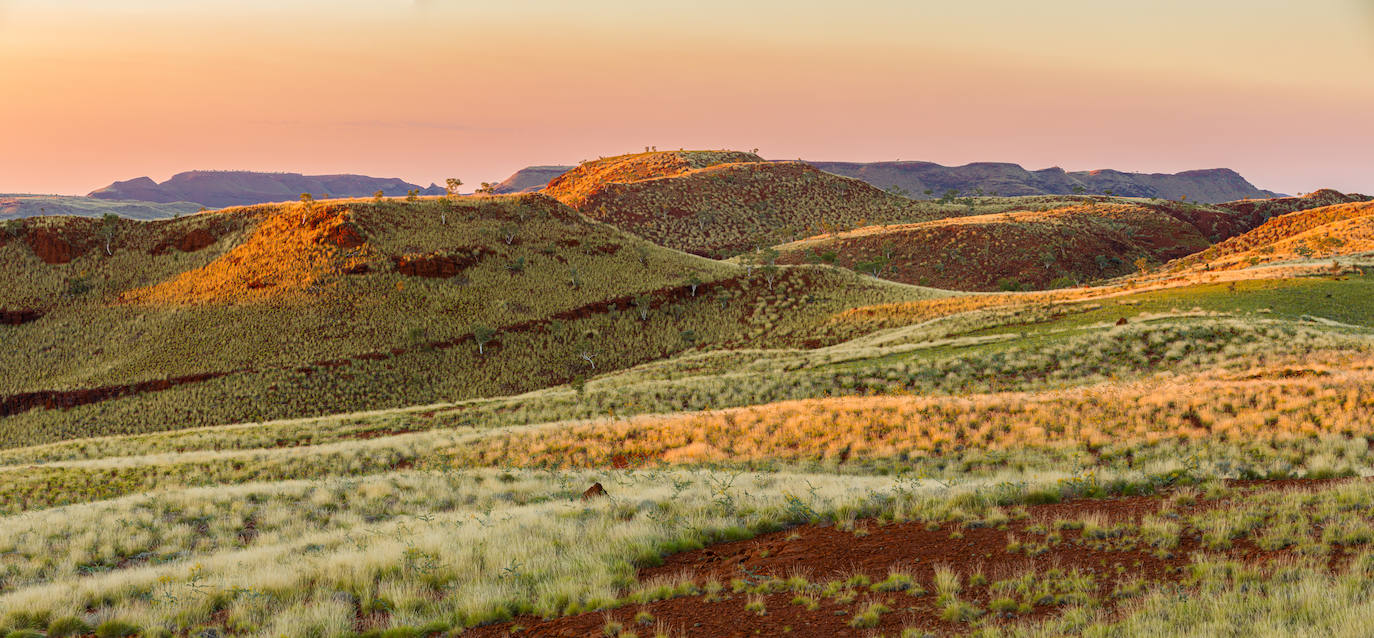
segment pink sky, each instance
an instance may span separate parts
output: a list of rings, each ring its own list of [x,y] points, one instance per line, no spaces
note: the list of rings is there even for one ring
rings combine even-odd
[[[1323,187],[1374,192],[1374,11],[1366,0],[1157,0],[1147,3],[969,1],[961,3],[884,0],[838,2],[703,0],[669,4],[624,0],[470,2],[457,0],[200,0],[0,0],[0,192],[84,193],[115,180],[148,175],[160,181],[184,169],[226,169],[362,173],[428,184],[455,175],[469,184],[500,180],[523,165],[556,164],[656,147],[759,149],[765,157],[846,160],[1010,161],[1033,168],[1110,168],[1151,172],[1230,166],[1263,188],[1299,193]]]

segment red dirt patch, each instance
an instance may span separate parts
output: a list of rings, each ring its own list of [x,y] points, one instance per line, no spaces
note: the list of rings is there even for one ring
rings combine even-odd
[[[479,262],[484,256],[496,252],[486,247],[480,246],[462,250],[439,253],[398,255],[393,257],[394,267],[397,272],[405,275],[432,278],[451,278]]]
[[[200,250],[209,246],[215,242],[217,238],[207,230],[203,229],[194,229],[177,239],[174,245],[179,250],[183,252],[194,252]]]
[[[0,310],[0,325],[19,325],[34,321],[43,316],[43,313],[33,310],[17,310],[13,311],[5,310]]]
[[[1093,579],[1089,593],[1110,610],[1121,600],[1113,594],[1138,579],[1151,583],[1182,582],[1192,553],[1203,550],[1199,535],[1189,529],[1180,535],[1180,545],[1167,554],[1084,535],[1080,529],[1057,529],[1056,520],[1078,520],[1091,515],[1109,523],[1139,523],[1144,516],[1158,512],[1165,501],[1162,495],[1079,501],[1023,507],[1026,517],[1008,522],[1004,529],[913,522],[884,524],[875,520],[856,521],[857,533],[830,526],[807,525],[670,556],[659,566],[639,571],[640,581],[686,575],[700,586],[712,578],[726,585],[717,601],[699,594],[552,619],[521,617],[513,622],[475,628],[464,636],[598,636],[609,618],[643,634],[659,626],[691,636],[739,636],[782,635],[809,637],[896,635],[908,627],[943,635],[967,633],[969,625],[943,620],[936,602],[935,567],[949,568],[959,575],[964,586],[959,598],[986,610],[994,595],[990,584],[1028,574],[1076,571]],[[872,584],[883,581],[892,569],[908,574],[925,593],[881,592],[866,586],[853,586],[854,600],[845,602],[821,595],[819,585],[863,573]],[[1263,552],[1243,537],[1228,550],[1207,552],[1255,564],[1291,555],[1289,550]],[[1039,553],[1008,551],[1010,536],[1025,540],[1045,539],[1048,535],[1027,529],[1036,524],[1062,536]],[[873,602],[881,602],[893,611],[881,615],[875,627],[857,628],[850,624],[856,613]],[[1031,611],[1000,616],[1006,621],[1033,620],[1056,614],[1060,605],[1052,601],[1034,605]],[[779,583],[774,592],[753,596],[733,592],[730,583],[737,578],[750,584]],[[1235,483],[1267,489],[1292,489],[1332,483],[1294,480]],[[1188,514],[1225,506],[1228,500],[1200,501],[1177,509],[1185,520]],[[783,587],[779,581],[802,574],[814,587],[799,591]],[[808,595],[820,605],[813,611],[791,601],[798,595]],[[749,599],[763,600],[766,616],[744,608]],[[642,611],[651,615],[654,621],[645,627],[636,626],[635,616]],[[1335,569],[1359,550],[1332,557],[1330,564]],[[976,585],[969,579],[979,573],[988,584]]]
[[[26,241],[35,254],[47,264],[62,264],[69,263],[83,252],[49,229],[43,228],[37,228],[30,231],[26,237]]]
[[[164,390],[175,386],[198,383],[231,374],[234,372],[211,372],[170,378],[123,385],[114,385],[78,390],[61,391],[51,390],[23,393],[0,397],[0,417],[14,415],[34,408],[57,409],[64,409],[146,392]]]

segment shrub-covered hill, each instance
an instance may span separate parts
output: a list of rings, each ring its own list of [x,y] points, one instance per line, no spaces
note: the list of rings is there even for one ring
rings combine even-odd
[[[1248,232],[1219,243],[1204,251],[1178,260],[1171,265],[1176,268],[1229,269],[1296,259],[1326,259],[1374,251],[1374,202],[1358,201],[1308,209],[1277,216]]]
[[[1247,231],[1255,228],[1275,217],[1289,213],[1341,204],[1365,202],[1374,199],[1367,195],[1355,193],[1343,193],[1330,189],[1322,189],[1301,196],[1264,199],[1246,199],[1216,204],[1215,207],[1234,213],[1236,218],[1243,221]]]
[[[586,198],[612,184],[627,183],[648,179],[677,176],[693,170],[726,163],[756,163],[763,162],[762,158],[752,153],[722,150],[718,151],[673,151],[640,153],[609,157],[583,163],[553,178],[544,188],[544,193],[578,209],[585,210]]]
[[[1043,211],[1023,211],[953,218],[913,224],[870,226],[842,233],[814,237],[778,246],[779,264],[820,263],[835,264],[891,280],[950,289],[984,291],[989,290],[1056,287],[1126,274],[1135,269],[1137,260],[1156,263],[1205,249],[1209,243],[1196,227],[1167,214],[1143,206],[1115,202],[1086,204]]]
[[[6,347],[0,354],[0,443],[30,442],[98,433],[139,431],[351,411],[524,392],[660,358],[686,349],[719,346],[818,346],[849,335],[815,328],[836,312],[855,305],[928,296],[933,293],[822,269],[750,270],[661,248],[592,220],[541,194],[477,198],[398,200],[342,200],[239,208],[149,223],[65,218],[32,219],[6,225],[0,243],[0,278],[15,284],[0,290],[1,331]]]
[[[921,221],[936,217],[937,206],[922,206],[906,198],[886,193],[859,180],[828,174],[801,162],[764,162],[747,153],[653,153],[621,157],[585,164],[553,181],[544,192],[580,209],[583,213],[659,244],[695,254],[720,258],[732,256],[763,246],[788,241],[828,229],[846,229],[877,221]]]

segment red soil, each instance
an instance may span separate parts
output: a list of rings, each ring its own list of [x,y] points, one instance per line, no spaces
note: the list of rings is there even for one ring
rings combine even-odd
[[[858,521],[855,527],[867,533],[844,532],[833,526],[806,525],[741,541],[720,544],[667,557],[662,565],[639,571],[640,582],[684,575],[701,586],[712,578],[726,585],[720,601],[708,601],[700,594],[553,619],[521,617],[512,622],[474,628],[463,636],[597,636],[610,618],[644,635],[660,625],[681,636],[741,636],[782,635],[810,637],[897,635],[907,626],[940,635],[967,633],[968,625],[941,619],[935,596],[934,568],[945,567],[960,575],[964,586],[960,598],[986,609],[993,595],[989,587],[971,585],[970,576],[981,574],[991,583],[1029,573],[1043,575],[1053,569],[1076,570],[1093,576],[1096,599],[1112,610],[1119,601],[1116,588],[1139,578],[1150,583],[1181,582],[1192,554],[1203,550],[1198,534],[1185,532],[1170,556],[1142,550],[1140,546],[1114,545],[1112,539],[1085,538],[1080,530],[1055,530],[1056,519],[1076,520],[1092,514],[1111,522],[1139,523],[1143,516],[1157,512],[1165,502],[1161,495],[1094,500],[1085,499],[1025,507],[1026,518],[1014,520],[1001,529],[945,523],[932,528],[923,523],[884,523],[874,520]],[[730,591],[733,578],[755,583],[801,575],[814,585],[862,574],[875,584],[884,580],[891,569],[906,573],[926,592],[920,596],[855,587],[856,599],[843,604],[816,591],[804,592],[821,604],[814,612],[791,602],[798,592],[790,591],[763,595],[766,616],[744,609],[749,595]],[[1292,554],[1289,550],[1263,552],[1246,539],[1238,539],[1229,550],[1206,552],[1250,563],[1263,563]],[[1036,523],[1055,531],[1063,538],[1038,555],[1007,551],[1011,533],[1023,540],[1044,540],[1045,535],[1026,530]],[[849,621],[871,602],[880,602],[891,608],[873,628],[852,628]],[[1252,481],[1249,486],[1261,489],[1290,489],[1329,484],[1330,481]],[[1059,611],[1054,603],[1036,605],[1031,613],[1003,615],[999,620],[1012,621],[1043,618]],[[1183,515],[1226,505],[1226,501],[1199,501],[1176,511]],[[1329,562],[1336,569],[1355,553],[1341,550]],[[655,623],[637,627],[633,618],[642,611],[651,614]]]
[[[210,372],[193,375],[148,381],[133,384],[104,386],[95,388],[62,391],[51,390],[23,393],[0,397],[0,417],[14,415],[34,408],[57,409],[64,409],[146,392],[163,390],[177,386],[198,383],[230,374],[233,372]]]
[[[460,250],[419,255],[409,254],[393,256],[395,270],[403,275],[433,278],[451,278],[479,262],[485,255],[495,253],[484,245]]]
[[[207,230],[203,229],[195,229],[180,237],[175,243],[175,247],[182,252],[194,252],[202,249],[214,243],[217,238]]]
[[[37,320],[44,314],[34,310],[18,310],[12,311],[4,310],[0,310],[0,325],[19,325]]]
[[[47,264],[64,264],[70,262],[84,252],[53,231],[46,228],[37,228],[30,231],[26,237],[26,241],[35,254]]]

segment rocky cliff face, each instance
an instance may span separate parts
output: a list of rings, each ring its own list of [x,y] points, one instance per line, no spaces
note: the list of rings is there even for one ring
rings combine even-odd
[[[409,190],[420,190],[422,195],[442,195],[445,189],[435,185],[426,188],[394,178],[379,178],[350,174],[309,176],[295,173],[273,173],[238,171],[191,171],[178,174],[160,184],[147,177],[118,182],[92,192],[89,197],[110,200],[136,200],[152,202],[195,202],[212,208],[294,200],[304,193],[309,193],[318,198],[370,196],[380,189],[386,196],[405,196]]]

